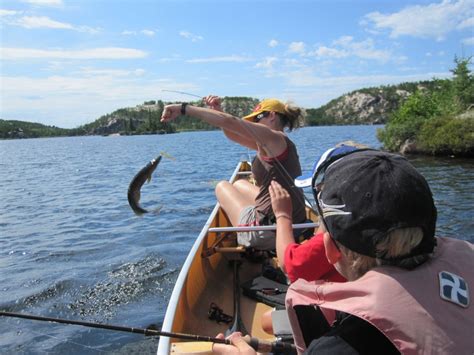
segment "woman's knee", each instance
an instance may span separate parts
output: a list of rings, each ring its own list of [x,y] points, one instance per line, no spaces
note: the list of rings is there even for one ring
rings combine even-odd
[[[215,193],[217,197],[218,197],[224,193],[230,189],[228,188],[232,188],[232,184],[227,181],[223,180],[218,182],[215,188]]]
[[[249,185],[248,181],[240,179],[235,181],[234,181],[232,185],[237,188],[242,188],[247,187],[248,183]]]

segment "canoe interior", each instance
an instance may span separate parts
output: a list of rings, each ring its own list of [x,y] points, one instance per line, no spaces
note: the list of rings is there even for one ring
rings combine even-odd
[[[172,297],[178,298],[174,309],[170,302],[163,327],[163,331],[202,335],[214,337],[219,333],[225,333],[231,324],[219,323],[208,318],[208,313],[212,302],[223,310],[225,314],[232,316],[234,304],[233,287],[233,269],[229,260],[242,260],[239,269],[240,284],[259,275],[262,270],[262,264],[250,261],[239,253],[216,253],[209,257],[202,257],[201,253],[208,248],[212,247],[219,235],[213,232],[207,233],[207,229],[214,227],[227,227],[231,225],[224,212],[217,205],[203,231],[201,241],[197,240],[188,258],[187,262],[190,262],[186,270],[181,270],[183,278],[178,277]],[[241,315],[244,325],[251,336],[262,339],[273,340],[272,336],[263,331],[260,323],[262,314],[271,307],[241,294],[240,299]],[[157,354],[165,354],[169,353],[178,354],[206,354],[211,350],[211,344],[185,341],[178,339],[161,338]],[[239,178],[237,171],[250,171],[250,164],[242,161],[236,169],[231,182]],[[230,233],[223,246],[235,246],[235,233]],[[248,178],[248,175],[242,175],[240,178]]]

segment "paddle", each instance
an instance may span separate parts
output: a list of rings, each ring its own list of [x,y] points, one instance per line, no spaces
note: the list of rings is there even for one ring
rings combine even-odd
[[[240,332],[243,334],[248,334],[246,329],[241,318],[240,305],[240,288],[239,273],[239,269],[242,261],[235,260],[231,260],[230,262],[233,268],[233,299],[234,303],[233,308],[233,323],[231,327],[225,332],[226,337],[227,336],[235,332]]]
[[[39,316],[28,314],[8,312],[0,311],[0,316],[20,318],[33,320],[53,322],[65,324],[77,325],[95,328],[120,331],[134,333],[142,334],[150,336],[161,336],[187,340],[210,342],[229,345],[231,344],[230,340],[198,335],[169,332],[155,330],[121,326],[88,322],[71,320],[65,319]],[[259,352],[274,352],[288,354],[296,354],[296,348],[291,344],[280,342],[270,342],[249,337],[244,337],[244,340],[254,349]]]

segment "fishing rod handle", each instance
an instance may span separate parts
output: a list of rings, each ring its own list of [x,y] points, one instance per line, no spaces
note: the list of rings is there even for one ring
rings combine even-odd
[[[243,339],[255,350],[262,353],[292,354],[292,355],[297,353],[294,344],[287,343],[280,341],[271,342],[252,337],[246,335]]]

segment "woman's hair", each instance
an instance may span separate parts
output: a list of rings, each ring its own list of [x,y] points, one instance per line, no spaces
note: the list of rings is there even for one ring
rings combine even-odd
[[[290,101],[285,104],[285,115],[278,113],[279,117],[280,117],[280,121],[283,127],[288,127],[288,130],[291,131],[297,128],[304,126],[305,122],[305,114],[306,116],[305,110],[292,104]]]
[[[341,251],[345,256],[345,266],[355,279],[361,277],[368,271],[376,266],[389,265],[401,267],[407,269],[412,269],[420,265],[431,257],[432,254],[424,254],[403,258],[403,255],[409,254],[421,241],[423,237],[423,232],[421,228],[416,227],[414,228],[402,228],[391,231],[382,241],[377,244],[377,257],[371,257],[360,254],[349,249],[338,243],[337,243]]]

